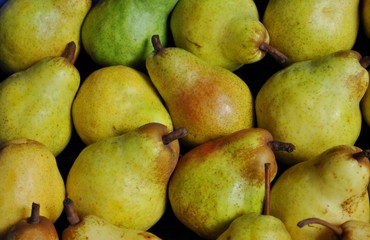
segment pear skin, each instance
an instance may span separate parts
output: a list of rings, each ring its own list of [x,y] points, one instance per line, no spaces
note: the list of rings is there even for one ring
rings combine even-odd
[[[65,185],[57,164],[55,157],[46,146],[36,141],[25,139],[17,139],[2,144],[0,148],[0,174],[3,178],[0,182],[0,212],[7,217],[0,218],[0,238],[6,234],[14,224],[15,224],[21,219],[28,218],[32,207],[30,203],[37,202],[40,206],[40,215],[48,218],[51,222],[55,222],[60,216],[63,210],[63,200],[65,197]]]
[[[360,108],[360,102],[368,88],[369,80],[369,73],[361,64],[362,57],[357,51],[342,51],[312,60],[303,61],[292,64],[272,75],[263,85],[257,94],[255,103],[257,126],[269,130],[276,140],[294,143],[296,150],[292,153],[287,154],[283,152],[277,152],[278,161],[291,165],[310,159],[331,147],[342,144],[354,145],[360,135],[362,124],[362,114]]]
[[[72,106],[72,115],[74,126],[79,136],[82,140],[87,145],[105,138],[120,135],[150,122],[157,122],[166,125],[169,131],[173,130],[172,120],[158,93],[147,75],[135,69],[121,65],[115,65],[98,69],[91,73],[83,82],[77,94]]]
[[[283,172],[276,180],[272,186],[270,197],[270,214],[282,220],[293,239],[305,240],[322,239],[329,239],[332,235],[332,231],[326,227],[316,224],[311,227],[304,227],[300,228],[296,225],[301,220],[312,217],[324,219],[333,224],[338,225],[349,220],[356,220],[369,222],[369,196],[367,188],[369,183],[370,171],[370,165],[368,157],[364,154],[368,151],[363,151],[358,147],[347,145],[338,145],[327,150],[310,160],[293,165]]]
[[[25,70],[13,74],[0,83],[0,105],[5,107],[0,108],[0,143],[10,140],[20,138],[26,138],[38,141],[48,146],[52,153],[56,156],[60,154],[70,141],[72,133],[72,122],[71,111],[72,103],[80,85],[80,75],[78,70],[71,62],[75,54],[76,46],[74,42],[71,42],[67,45],[65,55],[58,57],[46,57]]]
[[[9,1],[0,8],[0,21],[2,25],[0,29],[0,68],[9,73],[13,73],[24,70],[44,58],[51,56],[60,56],[64,53],[65,45],[72,40],[76,43],[76,53],[72,61],[74,64],[81,48],[80,31],[81,27],[86,15],[91,7],[91,0],[35,0],[31,1],[19,0]]]
[[[167,184],[179,157],[179,143],[177,138],[186,133],[181,128],[169,133],[165,125],[158,123],[148,123],[138,128],[118,136],[106,138],[89,145],[82,150],[75,160],[67,176],[66,188],[69,197],[74,200],[78,215],[92,214],[102,218],[111,223],[118,226],[133,229],[146,230],[153,226],[165,213],[167,199]],[[165,136],[174,136],[175,138],[167,140]]]
[[[249,88],[245,82],[235,74],[224,68],[208,64],[208,63],[191,53],[183,49],[175,47],[162,47],[158,36],[154,35],[152,40],[155,50],[147,59],[146,64],[149,76],[164,101],[169,112],[175,129],[184,127],[188,130],[188,135],[181,139],[181,143],[190,148],[220,137],[225,136],[241,129],[252,127],[254,124],[254,111],[253,98]]]

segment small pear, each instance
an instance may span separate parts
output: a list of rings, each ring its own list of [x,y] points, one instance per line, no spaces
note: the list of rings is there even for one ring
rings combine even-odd
[[[0,239],[9,231],[11,227],[21,219],[28,218],[31,211],[31,207],[30,202],[36,202],[43,208],[40,208],[40,214],[54,223],[58,219],[62,212],[63,208],[62,202],[65,196],[65,185],[57,164],[55,157],[45,145],[35,141],[24,139],[17,139],[5,143],[0,146],[0,175],[2,180],[0,182],[0,213],[5,217],[0,218]]]
[[[185,153],[180,159],[170,180],[168,188],[168,194],[171,207],[176,217],[187,227],[199,236],[208,239],[214,239],[221,235],[235,218],[250,212],[262,213],[265,190],[264,184],[265,180],[264,163],[271,163],[271,180],[276,176],[277,168],[274,152],[282,150],[291,152],[295,147],[291,144],[274,141],[271,134],[266,130],[258,128],[247,128],[198,146]]]
[[[368,88],[369,80],[369,73],[362,65],[364,60],[358,52],[350,50],[337,52],[321,58],[294,63],[277,72],[268,79],[258,91],[255,102],[257,126],[269,130],[276,140],[294,143],[296,150],[290,154],[277,152],[278,161],[291,165],[310,159],[331,147],[343,144],[353,145],[357,140],[360,134],[362,126],[362,114],[360,108],[360,102]]]
[[[224,68],[212,65],[208,63],[191,53],[183,49],[175,47],[162,47],[158,35],[153,35],[152,42],[155,50],[147,59],[146,64],[149,76],[164,101],[169,112],[175,129],[183,127],[187,128],[188,134],[185,138],[181,139],[182,144],[188,147],[193,147],[214,139],[227,135],[242,129],[254,126],[254,111],[253,98],[249,88],[245,82],[235,74]]]
[[[242,215],[233,220],[225,232],[224,232],[216,239],[219,240],[284,240],[291,240],[291,237],[285,226],[281,220],[269,214],[270,193],[270,171],[271,163],[265,163],[265,189],[264,210],[262,215],[254,212]]]
[[[319,224],[329,228],[333,232],[333,236],[329,239],[350,240],[360,240],[370,239],[370,223],[362,221],[356,220],[349,220],[339,225],[335,225],[328,222],[322,219],[316,218],[308,218],[301,221],[296,224],[300,227],[315,227],[311,224]]]
[[[262,21],[268,32],[270,37],[270,44],[285,54],[289,63],[297,62],[322,57],[335,52],[339,51],[352,49],[356,41],[359,25],[359,0],[328,0],[324,1],[320,0],[272,0],[267,2]]]
[[[160,240],[160,238],[149,232],[142,231],[134,229],[123,228],[112,224],[101,218],[94,215],[89,214],[85,215],[80,218],[74,208],[74,203],[70,198],[66,198],[63,203],[64,203],[64,209],[67,216],[68,221],[70,225],[62,231],[62,240],[84,240],[88,239],[95,240],[93,239],[100,240],[104,239],[111,240]]]
[[[32,203],[32,208],[30,217],[21,220],[12,227],[3,240],[57,240],[59,239],[57,231],[53,223],[47,218],[43,216],[40,216],[40,205],[36,203]]]
[[[270,40],[269,35],[265,27],[259,19],[259,14],[254,1],[250,0],[222,1],[224,0],[205,0],[201,1],[191,0],[179,0],[171,15],[170,24],[175,46],[187,50],[210,64],[222,67],[234,72],[245,64],[250,64],[261,60],[268,53],[277,59],[280,63],[284,64],[287,60],[284,55],[269,45]]]
[[[126,66],[116,65],[98,69],[91,73],[83,82],[77,94],[72,106],[72,115],[74,126],[79,136],[85,144],[89,144],[105,138],[120,135],[150,122],[156,122],[161,123],[167,126],[169,132],[173,130],[172,122],[171,118],[160,97],[147,75],[135,69]]]
[[[78,90],[80,82],[80,75],[78,70],[72,63],[73,56],[75,55],[76,46],[74,42],[71,42],[67,45],[65,55],[60,57],[46,57],[25,70],[13,74],[0,83],[0,143],[10,140],[20,138],[26,138],[38,141],[48,146],[52,153],[56,156],[63,151],[69,142],[72,134],[72,125],[71,108],[73,100]]]
[[[9,73],[19,72],[26,69],[37,62],[46,57],[53,56],[61,56],[65,49],[65,45],[72,40],[76,43],[76,53],[73,57],[72,62],[75,63],[81,47],[80,34],[81,27],[84,20],[91,7],[91,0],[35,0],[31,1],[25,0],[12,0],[3,5],[0,9],[0,20],[1,24],[0,33],[0,68]]]
[[[366,222],[370,221],[369,197],[368,188],[370,174],[369,151],[350,145],[338,145],[327,150],[310,160],[293,165],[286,170],[277,178],[272,187],[270,197],[270,214],[282,220],[293,239],[305,240],[324,239],[328,239],[332,234],[331,230],[326,227],[318,225],[302,228],[297,227],[297,223],[303,219],[309,218],[313,216],[323,219],[334,224],[340,224],[349,220],[357,220]]]
[[[120,227],[142,230],[146,230],[153,226],[165,213],[167,199],[167,184],[179,158],[179,144],[178,139],[186,135],[186,130],[182,128],[169,132],[165,125],[158,123],[148,123],[138,128],[118,136],[106,138],[89,145],[82,150],[75,160],[68,174],[66,185],[68,196],[76,202],[75,207],[78,215],[92,214],[102,218],[111,223]]]

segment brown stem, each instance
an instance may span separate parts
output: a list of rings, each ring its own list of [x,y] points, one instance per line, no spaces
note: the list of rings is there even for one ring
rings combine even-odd
[[[270,173],[271,163],[266,163],[264,164],[265,170],[265,191],[264,206],[264,210],[263,214],[266,215],[270,215]]]
[[[293,144],[289,143],[282,142],[274,140],[270,141],[266,144],[271,148],[272,151],[284,151],[289,152],[289,153],[294,151],[295,150],[295,146]]]
[[[32,204],[31,215],[29,219],[28,217],[27,223],[32,224],[39,224],[40,220],[40,205],[36,203],[33,202]]]
[[[275,59],[275,61],[276,61],[282,65],[286,65],[288,62],[288,57],[286,56],[281,52],[267,43],[266,42],[262,42],[259,47],[260,50],[265,52],[269,54],[269,55]]]
[[[366,158],[370,159],[370,150],[368,149],[366,150],[364,150],[354,154],[353,157],[354,158],[358,160],[359,160],[365,157]]]
[[[76,212],[74,208],[74,204],[72,200],[71,199],[67,197],[63,202],[64,208],[65,214],[66,212],[67,219],[70,225],[73,226],[77,224],[81,221]]]
[[[163,49],[163,47],[160,41],[160,39],[159,35],[153,35],[151,39],[152,44],[154,48],[155,53],[157,53]]]
[[[343,233],[343,229],[339,226],[337,226],[326,221],[318,218],[307,218],[297,223],[297,227],[298,226],[301,228],[306,225],[311,224],[319,224],[327,227],[333,231],[337,236],[341,236]]]
[[[68,43],[65,50],[63,57],[64,57],[71,63],[73,63],[74,58],[76,51],[76,45],[74,41],[72,41]]]
[[[361,66],[366,69],[370,66],[370,56],[365,56],[361,58],[360,61]]]
[[[166,145],[177,139],[179,139],[185,137],[187,134],[187,129],[185,128],[180,128],[171,132],[166,135],[162,136],[162,140],[164,145]]]

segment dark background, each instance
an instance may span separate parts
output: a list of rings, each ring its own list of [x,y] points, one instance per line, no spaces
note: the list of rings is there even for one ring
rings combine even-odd
[[[273,74],[281,68],[281,66],[268,56],[267,56],[260,61],[259,62],[243,66],[243,67],[235,72],[239,76],[248,84],[254,96],[266,80]],[[149,230],[158,236],[165,240],[180,240],[191,239],[195,240],[200,239],[197,235],[193,233],[178,221],[168,205],[167,211],[160,221]],[[84,145],[74,131],[71,141],[64,151],[57,157],[57,159],[62,176],[66,179],[68,172],[79,152],[83,149]],[[87,77],[90,73],[99,68],[89,57],[82,48],[78,59],[75,65],[79,70],[81,74],[81,81]],[[360,27],[357,41],[353,49],[358,51],[364,56],[370,55],[370,40],[365,36],[361,25]],[[370,129],[366,124],[363,124],[362,132],[356,144],[359,148],[366,149],[370,148],[370,143],[369,139]],[[61,216],[55,224],[59,232],[60,232],[69,225],[68,224],[63,211]],[[263,13],[268,1],[255,0],[255,2],[259,10],[261,18]],[[0,72],[0,81],[8,77],[2,72]],[[280,167],[280,173],[284,170],[284,166]],[[170,47],[172,44],[170,41]]]

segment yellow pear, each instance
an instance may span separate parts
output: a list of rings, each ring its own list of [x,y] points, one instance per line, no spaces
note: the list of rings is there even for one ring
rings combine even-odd
[[[75,53],[75,46],[74,42],[70,42],[67,46],[65,56],[47,57],[39,61],[27,69],[13,74],[0,83],[0,143],[10,140],[20,138],[26,138],[38,141],[48,146],[52,153],[56,156],[63,151],[71,138],[72,130],[71,105],[80,85],[80,75],[78,70],[71,62]]]
[[[320,0],[269,0],[265,10],[262,21],[270,36],[270,44],[284,53],[287,57],[289,62],[294,62],[311,59],[324,56],[328,54],[342,50],[351,50],[355,43],[359,26],[359,0],[328,0],[324,1]]]
[[[169,131],[173,130],[171,117],[164,106],[160,97],[147,75],[130,67],[120,65],[116,65],[98,69],[89,75],[83,82],[77,94],[72,106],[72,112],[73,122],[77,132],[80,137],[85,144],[89,144],[105,138],[119,135],[132,130],[145,124],[151,122],[157,122],[166,125]]]
[[[20,220],[29,216],[32,207],[30,203],[36,202],[42,207],[39,214],[54,222],[58,219],[63,210],[63,201],[65,197],[65,185],[62,177],[59,171],[55,157],[46,146],[36,141],[24,139],[18,139],[4,143],[0,149],[0,175],[2,180],[0,182],[0,213],[5,217],[0,218],[0,238],[15,224]]]
[[[367,37],[370,38],[370,1],[368,0],[363,0],[361,1],[360,10],[360,17],[363,28],[364,29],[362,29]]]
[[[85,17],[91,6],[91,0],[35,0],[31,1],[25,0],[14,0],[6,2],[0,9],[0,20],[1,24],[0,33],[0,68],[9,73],[13,73],[26,69],[43,58],[50,56],[59,56],[63,54],[66,44],[72,40],[77,44],[76,53],[73,62],[76,60],[80,49],[80,30]]]

